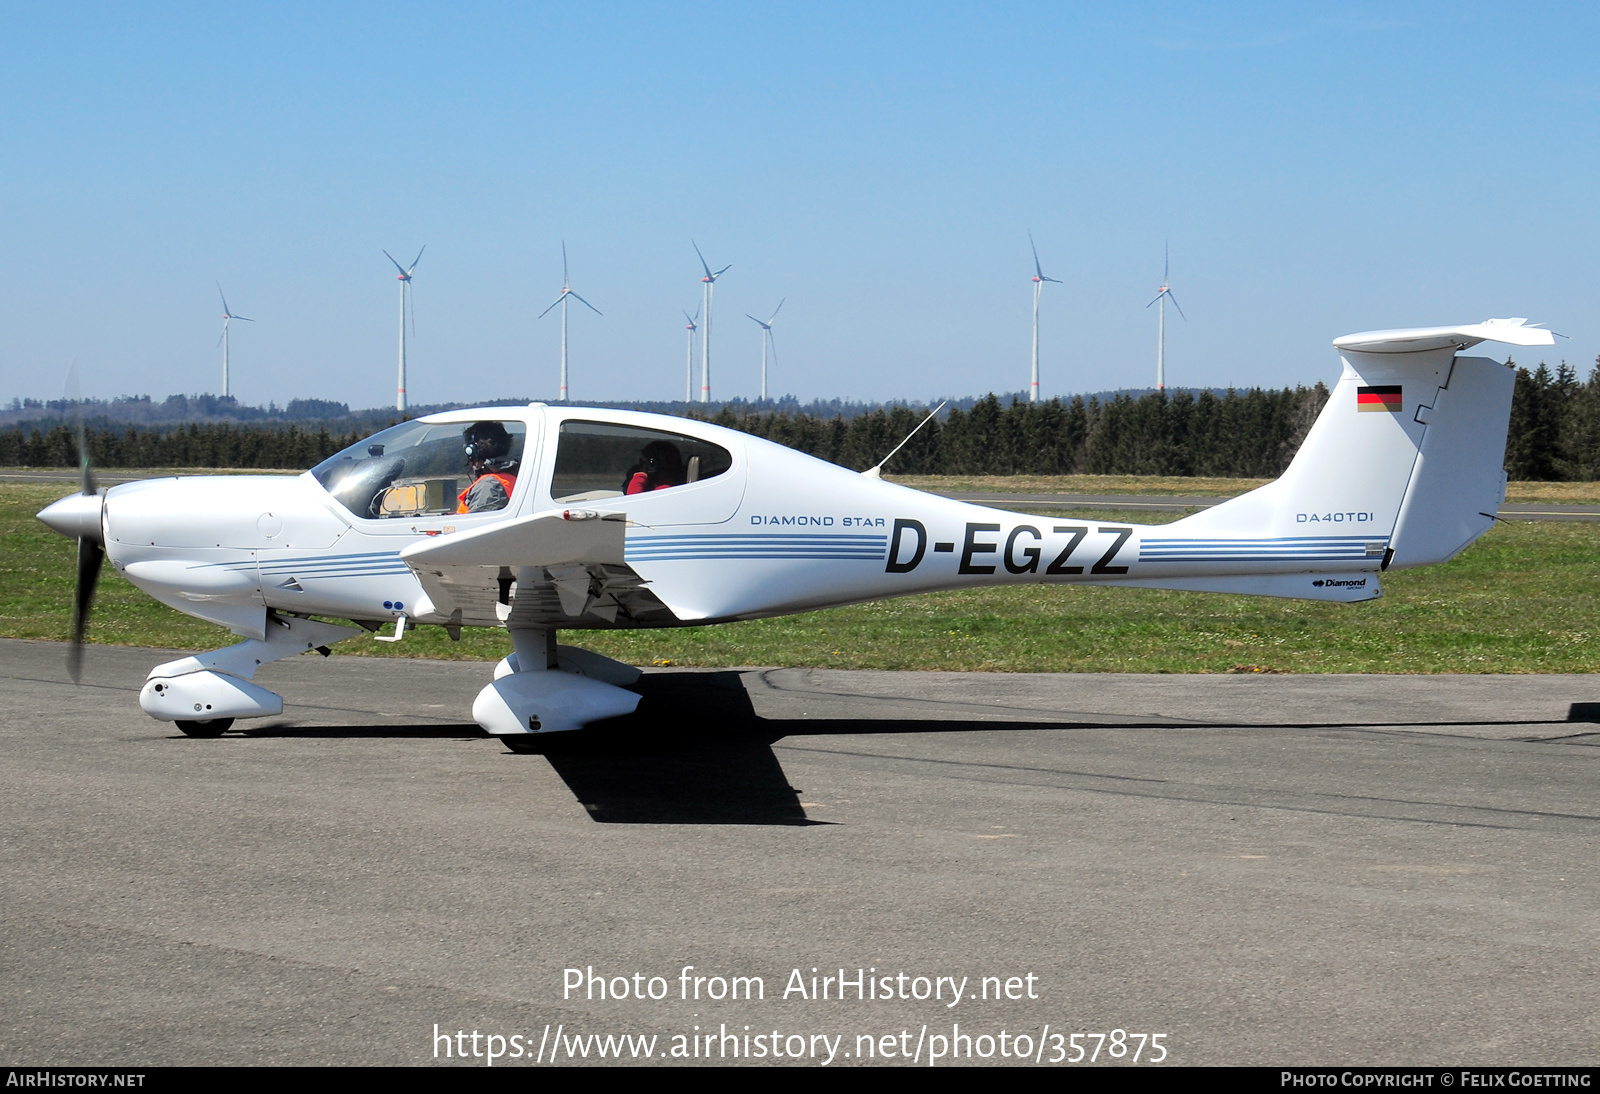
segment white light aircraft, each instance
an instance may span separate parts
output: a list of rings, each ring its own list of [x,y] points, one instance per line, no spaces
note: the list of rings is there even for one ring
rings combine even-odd
[[[1510,318],[1454,327],[1371,332],[1337,339],[1344,372],[1286,473],[1275,482],[1171,524],[1153,526],[1018,514],[913,491],[714,424],[644,413],[537,404],[436,413],[386,429],[299,476],[178,477],[131,482],[98,493],[85,463],[82,490],[42,510],[40,520],[80,542],[73,670],[103,552],[126,579],[166,605],[231,629],[243,642],[154,667],[139,696],[142,709],[193,736],[217,736],[235,719],[279,715],[283,699],[251,681],[260,665],[372,632],[378,641],[399,641],[415,625],[504,627],[514,648],[473,703],[473,719],[520,751],[540,734],[577,728],[636,709],[638,669],[556,641],[558,630],[670,627],[762,618],[933,590],[1004,584],[1094,584],[1357,602],[1378,597],[1380,572],[1448,561],[1489,528],[1504,494],[1503,458],[1514,379],[1506,364],[1457,352],[1485,340],[1524,346],[1553,344],[1551,332]]]

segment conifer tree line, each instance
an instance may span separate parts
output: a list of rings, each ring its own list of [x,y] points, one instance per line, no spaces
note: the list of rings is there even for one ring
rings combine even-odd
[[[361,439],[367,432],[331,433],[325,428],[312,431],[294,425],[279,427],[222,423],[161,428],[149,427],[87,429],[86,436],[94,466],[109,468],[218,468],[305,469]],[[76,467],[78,459],[73,429],[63,423],[47,429],[16,427],[0,432],[0,466]]]
[[[1013,474],[1130,474],[1268,478],[1283,473],[1329,396],[1321,383],[1313,387],[1143,394],[1003,404],[994,394],[921,429],[884,469],[891,474],[1004,475]],[[188,467],[306,469],[362,438],[367,430],[345,432],[288,425],[212,423],[173,427],[107,428],[87,431],[93,463],[104,468]],[[1507,471],[1515,480],[1592,480],[1600,478],[1600,364],[1581,384],[1570,367],[1518,369],[1506,458]],[[875,465],[925,417],[928,411],[900,406],[847,417],[724,409],[704,420],[763,437],[859,471]],[[78,463],[72,429],[59,423],[49,428],[19,426],[0,431],[0,466],[71,467]]]
[[[1036,404],[1015,400],[1004,406],[994,394],[921,429],[884,469],[887,473],[968,475],[1055,474],[1130,474],[1249,477],[1275,476],[1286,467],[1329,395],[1321,384],[1313,388],[1231,391],[1220,397],[1210,392],[1148,393],[1137,399],[1123,394],[1103,402],[1094,398],[1053,399]],[[859,471],[877,465],[925,416],[927,411],[898,407],[859,415],[849,420],[723,411],[708,420],[763,437]]]

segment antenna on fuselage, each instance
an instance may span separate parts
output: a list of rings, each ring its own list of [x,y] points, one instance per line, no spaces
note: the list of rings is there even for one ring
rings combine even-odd
[[[908,443],[922,427],[935,418],[949,401],[945,400],[914,427],[899,444],[875,466],[861,473],[865,477],[876,479],[881,479],[881,471],[884,465]]]

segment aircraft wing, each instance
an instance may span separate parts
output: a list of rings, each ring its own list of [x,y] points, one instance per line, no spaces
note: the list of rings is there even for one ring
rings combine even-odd
[[[616,622],[619,614],[628,619],[657,619],[671,614],[624,562],[626,516],[569,510],[528,516],[466,532],[430,538],[402,549],[401,558],[416,575],[437,611],[458,625],[572,625],[582,616],[586,627]]]
[[[414,569],[428,565],[496,567],[547,566],[574,562],[623,563],[626,519],[623,515],[568,511],[536,514],[468,531],[429,538],[403,549],[400,557]]]

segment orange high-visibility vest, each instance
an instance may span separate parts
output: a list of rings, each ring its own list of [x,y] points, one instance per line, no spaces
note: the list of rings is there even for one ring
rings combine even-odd
[[[516,476],[508,474],[489,472],[477,479],[458,495],[458,514],[468,513],[467,498],[472,489],[482,477],[490,477],[499,481],[506,491],[508,501],[514,491]]]

